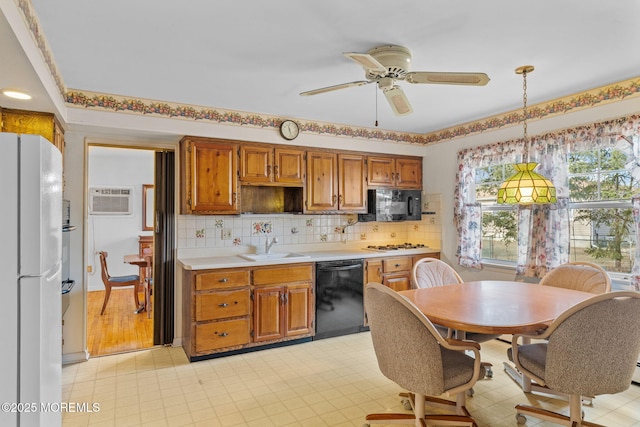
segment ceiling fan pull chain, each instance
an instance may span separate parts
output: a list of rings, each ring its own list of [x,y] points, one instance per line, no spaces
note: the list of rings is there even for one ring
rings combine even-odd
[[[378,92],[377,87],[373,86],[375,87],[375,127],[378,127]]]

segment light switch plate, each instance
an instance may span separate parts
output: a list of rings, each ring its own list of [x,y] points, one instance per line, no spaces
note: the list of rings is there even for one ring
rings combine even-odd
[[[231,238],[232,233],[231,229],[222,229],[221,235],[221,239],[224,240],[230,240]]]

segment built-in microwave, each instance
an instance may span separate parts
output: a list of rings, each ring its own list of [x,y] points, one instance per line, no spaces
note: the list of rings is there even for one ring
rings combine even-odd
[[[380,222],[390,222],[421,219],[421,190],[381,189],[370,189],[368,192],[368,213],[359,215],[359,222],[377,221]]]

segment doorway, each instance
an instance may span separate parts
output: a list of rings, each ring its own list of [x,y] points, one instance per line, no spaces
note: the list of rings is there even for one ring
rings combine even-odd
[[[155,256],[154,251],[156,230],[154,226],[155,210],[156,150],[130,147],[95,145],[89,145],[87,161],[87,217],[86,252],[88,269],[87,284],[87,349],[92,357],[145,349],[153,346],[158,322],[158,316],[153,293],[149,302],[145,304],[145,285],[153,285],[154,271],[140,260],[152,260]],[[113,287],[105,304],[107,294],[102,272],[100,252],[106,252],[106,270],[111,277],[136,276],[139,290],[136,300],[133,286]]]

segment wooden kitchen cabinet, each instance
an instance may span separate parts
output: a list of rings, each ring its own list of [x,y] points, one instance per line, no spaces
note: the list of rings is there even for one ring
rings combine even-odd
[[[21,110],[0,108],[0,131],[3,132],[23,134],[34,134],[43,136],[59,149],[64,156],[64,131],[54,114],[50,113]]]
[[[275,184],[287,186],[302,186],[304,183],[304,151],[290,148],[283,148],[260,145],[242,145],[240,149],[240,180],[242,183],[264,185]]]
[[[314,307],[313,289],[314,285],[314,264],[296,264],[256,269],[252,271],[253,297],[253,341],[257,343],[313,335]]]
[[[376,258],[367,259],[365,265],[365,283],[374,282],[381,283],[397,291],[407,290],[412,288],[411,283],[411,276],[414,263],[419,259],[426,257],[431,257],[440,258],[440,253],[428,253],[430,254],[410,255]]]
[[[422,189],[422,159],[418,158],[404,157],[368,156],[367,161],[367,178],[369,186],[375,186],[395,188]]]
[[[183,278],[183,346],[188,357],[192,359],[197,357],[222,351],[228,351],[242,348],[251,342],[250,333],[251,326],[250,273],[248,269],[222,269],[220,270],[184,271]]]
[[[274,344],[300,338],[309,338],[314,335],[315,301],[314,297],[315,279],[314,263],[272,265],[267,267],[183,271],[183,347],[191,362],[220,353]]]
[[[205,138],[185,137],[180,142],[181,158],[181,214],[235,214],[239,212],[237,170],[238,144],[232,141],[214,140]]]
[[[306,204],[306,211],[316,213],[325,212],[367,213],[366,187],[365,155],[346,153],[336,154],[332,152],[307,152],[307,161]]]

